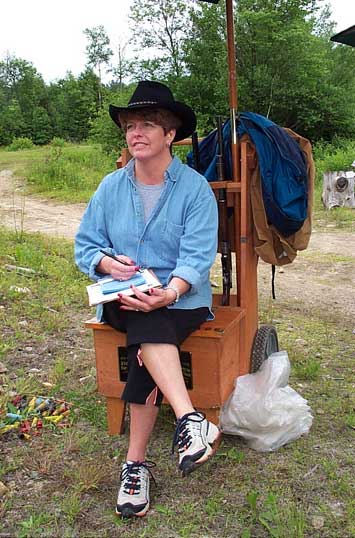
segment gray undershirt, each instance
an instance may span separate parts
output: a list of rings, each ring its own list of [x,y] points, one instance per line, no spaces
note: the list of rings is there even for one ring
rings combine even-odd
[[[165,187],[165,182],[157,184],[151,185],[147,185],[136,180],[136,185],[142,201],[144,210],[144,214],[145,222],[147,222],[161,194]]]

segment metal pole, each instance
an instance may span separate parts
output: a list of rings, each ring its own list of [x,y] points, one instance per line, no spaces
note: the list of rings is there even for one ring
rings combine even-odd
[[[237,134],[237,112],[238,108],[237,89],[236,57],[235,42],[234,20],[233,11],[233,0],[226,0],[227,37],[228,64],[229,78],[229,96],[230,108],[231,132],[232,181],[240,183],[241,179],[240,152]],[[234,243],[236,267],[237,306],[241,306],[241,225],[241,193],[236,192],[234,196],[234,224],[235,238]]]
[[[238,106],[237,93],[237,84],[236,59],[234,25],[233,8],[233,0],[226,0],[227,37],[228,64],[229,76],[229,93],[230,111],[231,123],[232,145],[231,144],[232,161],[233,181],[240,181],[239,151],[238,144],[236,120]]]

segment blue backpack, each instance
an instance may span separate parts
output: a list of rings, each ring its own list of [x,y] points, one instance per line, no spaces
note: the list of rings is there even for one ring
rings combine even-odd
[[[238,135],[248,134],[255,146],[259,164],[263,202],[268,224],[273,225],[283,237],[288,238],[297,232],[302,226],[307,217],[308,201],[308,182],[307,163],[303,152],[296,141],[285,130],[266,118],[256,113],[246,112],[240,114],[238,125]],[[216,165],[218,148],[217,131],[213,130],[199,145],[200,172],[210,181],[217,181]],[[226,178],[231,178],[232,173],[231,152],[231,134],[230,119],[223,125],[223,136]],[[193,166],[193,156],[191,152],[187,158],[188,165]]]

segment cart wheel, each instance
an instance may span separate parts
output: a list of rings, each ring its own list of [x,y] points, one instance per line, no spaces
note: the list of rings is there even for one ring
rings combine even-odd
[[[251,373],[255,373],[260,367],[265,360],[273,353],[279,351],[278,341],[277,334],[275,327],[271,325],[261,325],[256,332],[253,344],[251,358]]]

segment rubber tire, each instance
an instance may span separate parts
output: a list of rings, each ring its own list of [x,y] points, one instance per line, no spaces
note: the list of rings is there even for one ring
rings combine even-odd
[[[276,330],[274,326],[270,325],[261,325],[256,332],[252,348],[251,359],[251,373],[258,371],[264,361],[273,353],[279,351],[278,339]]]

